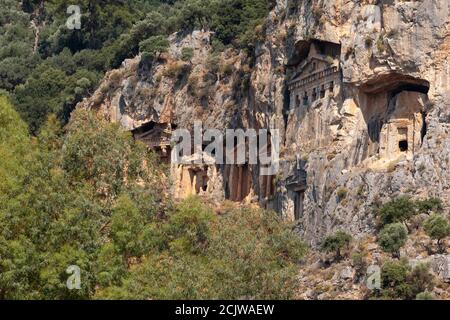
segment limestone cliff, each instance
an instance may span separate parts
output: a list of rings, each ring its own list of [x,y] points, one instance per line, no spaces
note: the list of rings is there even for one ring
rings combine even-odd
[[[298,232],[315,246],[330,232],[343,228],[358,237],[371,233],[374,227],[373,206],[402,193],[415,197],[436,196],[442,199],[446,208],[450,207],[450,6],[448,0],[391,1],[322,1],[278,0],[264,26],[256,31],[261,37],[253,55],[230,48],[217,57],[211,54],[211,34],[207,31],[195,31],[190,34],[175,34],[170,37],[170,50],[151,63],[138,56],[124,62],[121,68],[108,73],[97,91],[78,106],[95,110],[109,120],[121,123],[126,130],[132,130],[150,122],[172,124],[182,128],[190,128],[195,120],[202,120],[205,127],[222,129],[229,128],[279,129],[282,137],[280,173],[268,180],[261,178],[257,166],[237,170],[225,166],[206,170],[201,183],[196,177],[192,191],[210,196],[217,200],[226,199],[252,201],[276,210],[287,219],[296,219]],[[186,62],[181,59],[183,46],[194,48],[193,57]],[[306,176],[306,183],[294,181],[303,171]],[[182,178],[174,177],[174,184]]]

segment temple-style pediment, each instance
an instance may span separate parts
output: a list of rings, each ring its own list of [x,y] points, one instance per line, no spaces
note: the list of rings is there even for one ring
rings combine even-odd
[[[170,124],[162,123],[157,123],[152,121],[132,130],[133,137],[137,140],[144,142],[148,147],[152,149],[156,147],[166,146],[170,145],[170,141],[172,132],[171,130],[172,128]]]
[[[171,141],[173,125],[169,123],[159,123],[152,121],[150,121],[136,128],[131,131],[134,139],[143,142],[150,149],[156,152],[160,156],[163,161],[168,163],[170,161]]]
[[[296,68],[290,82],[294,82],[300,79],[309,75],[311,75],[320,70],[324,70],[330,67],[331,66],[330,61],[327,61],[325,57],[310,57],[301,64]]]
[[[302,106],[306,107],[317,100],[334,96],[335,87],[340,86],[341,79],[340,72],[340,45],[333,43],[318,40],[302,41],[297,46],[298,51],[290,61],[288,65],[290,68],[292,76],[288,80],[288,89],[290,93],[290,108],[294,109]]]

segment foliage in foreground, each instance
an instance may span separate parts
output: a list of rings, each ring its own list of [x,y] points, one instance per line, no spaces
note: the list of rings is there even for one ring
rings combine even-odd
[[[296,287],[296,274],[299,262],[305,253],[305,247],[286,225],[280,222],[274,213],[248,208],[230,210],[222,216],[216,216],[196,198],[191,198],[179,205],[169,216],[167,221],[161,222],[157,228],[160,232],[157,238],[153,237],[153,247],[143,258],[142,263],[132,267],[130,274],[118,285],[99,291],[98,298],[133,299],[232,299],[245,298],[268,299],[287,299],[291,297]]]
[[[434,286],[434,278],[429,271],[429,265],[425,264],[420,264],[411,269],[406,260],[397,261],[393,260],[385,262],[382,267],[381,274],[382,282],[381,297],[385,299],[414,299],[421,293],[432,290]]]
[[[177,205],[165,198],[164,185],[166,170],[158,165],[155,156],[142,144],[134,142],[130,135],[121,131],[118,126],[99,120],[91,113],[81,110],[75,112],[68,127],[63,130],[54,116],[50,117],[37,138],[29,138],[26,126],[12,109],[7,100],[2,98],[0,102],[0,121],[9,130],[1,130],[0,154],[5,156],[0,164],[0,215],[0,299],[78,299],[101,298],[165,299],[188,298],[290,298],[294,290],[297,265],[305,252],[305,247],[288,225],[280,221],[274,213],[246,208],[231,210],[220,216],[213,214],[210,208],[194,198]],[[66,268],[75,264],[81,268],[81,290],[68,290]]]

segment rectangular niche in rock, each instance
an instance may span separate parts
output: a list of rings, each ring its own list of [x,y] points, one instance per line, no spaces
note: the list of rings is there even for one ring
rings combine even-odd
[[[244,200],[250,193],[252,185],[252,181],[251,172],[249,165],[245,164],[241,165],[227,165],[225,169],[224,177],[226,185],[226,198],[231,201],[240,202]]]
[[[271,199],[275,194],[276,190],[275,185],[275,175],[261,175],[260,178],[260,194],[262,199],[267,200]]]
[[[408,152],[408,129],[406,128],[398,128],[398,139],[399,151],[402,152]]]
[[[300,190],[295,192],[294,201],[294,216],[295,220],[299,220],[303,215],[304,207],[304,202],[305,192],[304,190]]]
[[[360,86],[360,109],[367,124],[367,130],[368,138],[362,154],[366,157],[372,157],[382,167],[400,159],[411,160],[416,152],[420,149],[427,130],[426,116],[429,103],[428,94],[430,83],[426,80],[395,72],[392,72],[376,76]]]
[[[286,186],[288,190],[289,197],[294,204],[293,208],[293,212],[291,212],[291,217],[295,220],[299,220],[303,216],[304,212],[304,205],[305,193],[307,186],[307,173],[305,169],[304,170],[305,164],[302,160],[297,166],[293,174],[287,178],[286,182]]]
[[[402,155],[406,155],[407,158],[411,158],[420,147],[422,143],[424,122],[422,113],[425,107],[426,99],[426,95],[417,92],[409,91],[402,91],[391,99],[388,109],[389,111],[385,116],[380,134],[380,158],[388,160],[393,160]]]
[[[290,109],[302,107],[307,107],[318,101],[334,95],[336,85],[341,83],[340,68],[340,45],[335,43],[318,40],[311,40],[307,41],[299,41],[296,45],[296,50],[293,56],[288,63],[288,67],[292,75],[288,81],[288,87],[290,98]],[[299,97],[302,97],[302,104],[299,103]]]

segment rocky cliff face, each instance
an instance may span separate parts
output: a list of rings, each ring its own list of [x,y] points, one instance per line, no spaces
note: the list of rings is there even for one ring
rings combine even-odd
[[[374,226],[373,207],[389,198],[405,193],[415,197],[437,196],[442,199],[447,209],[450,205],[450,6],[448,0],[400,1],[314,1],[278,0],[263,29],[254,31],[262,34],[253,56],[230,48],[218,56],[211,54],[210,32],[197,30],[188,35],[175,34],[170,38],[171,50],[152,63],[138,57],[124,62],[122,68],[109,72],[95,94],[77,106],[94,110],[111,121],[120,122],[126,130],[131,130],[151,121],[158,123],[170,123],[182,128],[191,128],[195,119],[203,121],[204,127],[223,129],[230,128],[279,129],[282,137],[280,173],[272,179],[276,192],[268,192],[267,179],[260,179],[258,166],[249,167],[248,174],[251,190],[241,198],[277,209],[285,218],[298,220],[298,231],[314,246],[333,230],[344,229],[358,237],[371,233]],[[233,170],[222,167],[207,173],[211,180],[208,186],[197,190],[218,200],[228,197],[242,180],[231,178]],[[305,170],[306,184],[292,187],[291,183],[297,172]],[[181,59],[183,46],[195,49],[193,56],[188,62]],[[329,69],[339,76],[330,81]]]

